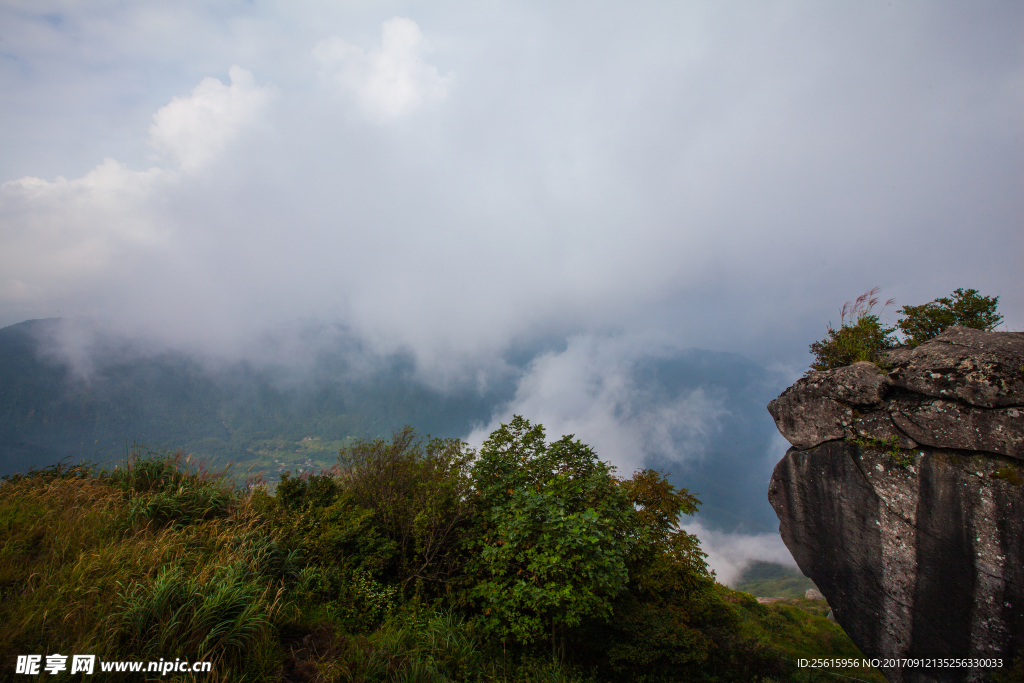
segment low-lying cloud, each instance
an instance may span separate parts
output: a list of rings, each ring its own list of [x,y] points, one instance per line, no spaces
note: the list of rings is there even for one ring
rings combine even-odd
[[[733,586],[747,568],[755,561],[772,562],[795,568],[798,566],[778,533],[744,534],[711,529],[696,521],[681,524],[683,530],[698,537],[703,551],[707,554],[706,560],[710,569],[714,571],[718,582]]]
[[[519,380],[515,397],[496,414],[492,423],[477,429],[466,438],[469,443],[477,447],[501,423],[506,423],[517,414],[544,425],[551,440],[572,433],[593,447],[600,457],[616,466],[626,476],[653,460],[678,463],[702,457],[711,437],[720,430],[719,418],[726,413],[724,391],[719,385],[671,387],[639,381],[635,371],[637,363],[651,358],[652,349],[641,341],[620,336],[588,336],[569,337],[565,350],[547,352],[532,360]],[[662,349],[665,358],[677,355],[678,351]]]

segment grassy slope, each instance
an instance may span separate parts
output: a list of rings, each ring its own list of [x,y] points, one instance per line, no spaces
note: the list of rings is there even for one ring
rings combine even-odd
[[[816,588],[814,583],[796,569],[775,563],[763,562],[755,562],[745,570],[736,583],[734,588],[758,597],[804,598],[807,590]]]
[[[180,655],[214,660],[221,680],[275,666],[276,650],[266,647],[281,606],[280,578],[282,561],[266,528],[238,492],[219,480],[193,471],[190,477],[157,470],[120,472],[106,478],[76,468],[60,468],[29,478],[9,480],[0,485],[0,657],[0,671],[13,672],[15,655],[33,653],[92,653],[104,659],[130,655],[143,660]]]
[[[779,629],[773,641],[776,647],[783,651],[792,659],[821,657],[824,651],[833,652],[832,657],[861,659],[863,656],[838,625],[828,621],[829,606],[825,600],[810,600],[805,598],[806,590],[817,588],[813,582],[796,569],[776,563],[754,562],[742,574],[734,587],[736,591],[759,597],[781,597],[786,599],[764,605],[773,615],[773,620],[787,625]],[[881,683],[887,679],[876,669],[832,669],[835,674]],[[818,678],[834,679],[825,672],[818,672]]]
[[[156,459],[107,475],[61,467],[29,478],[16,477],[0,484],[0,670],[11,673],[17,653],[91,653],[106,658],[158,659],[178,656],[213,660],[215,674],[202,680],[311,680],[347,680],[361,671],[365,680],[401,680],[423,668],[421,680],[582,680],[578,676],[543,662],[527,662],[509,670],[503,662],[485,659],[465,621],[454,613],[414,607],[400,611],[376,631],[355,635],[303,612],[291,591],[299,571],[292,558],[276,544],[271,524],[259,512],[270,500],[263,493],[254,497],[180,461],[173,469]],[[806,599],[760,606],[750,595],[721,586],[720,590],[741,615],[745,633],[791,658],[860,656],[842,630],[825,619],[826,605]],[[865,680],[884,680],[869,672],[846,671]]]

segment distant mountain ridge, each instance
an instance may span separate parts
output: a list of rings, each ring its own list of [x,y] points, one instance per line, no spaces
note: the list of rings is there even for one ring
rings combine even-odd
[[[140,441],[152,447],[182,448],[222,464],[232,460],[242,464],[276,452],[295,452],[295,442],[307,444],[299,450],[317,460],[333,463],[337,449],[325,446],[352,437],[385,436],[409,423],[423,432],[448,435],[468,433],[473,425],[489,420],[494,406],[509,397],[512,387],[497,387],[490,395],[472,391],[441,393],[413,380],[411,362],[398,356],[384,370],[356,380],[343,380],[325,373],[312,382],[284,388],[270,372],[239,362],[214,372],[184,354],[170,353],[99,363],[88,379],[76,379],[68,364],[40,355],[39,339],[59,323],[59,319],[26,321],[0,330],[0,474],[46,465],[68,456],[107,459],[123,455],[125,442]]]

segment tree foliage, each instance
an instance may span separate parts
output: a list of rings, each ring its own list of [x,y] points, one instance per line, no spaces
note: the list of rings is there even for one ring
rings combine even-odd
[[[627,559],[637,539],[630,531],[634,510],[628,497],[613,475],[612,468],[601,461],[591,448],[568,436],[547,445],[542,425],[531,426],[528,420],[516,415],[509,424],[500,426],[484,444],[473,470],[479,529],[471,544],[479,554],[475,567],[479,578],[471,593],[482,607],[485,628],[502,636],[528,643],[550,632],[553,646],[564,641],[564,628],[578,625],[586,617],[608,617],[613,599],[628,581]]]
[[[810,367],[814,370],[828,370],[861,361],[877,362],[881,352],[896,345],[897,341],[893,335],[896,327],[885,327],[881,324],[879,315],[872,312],[879,301],[876,295],[878,291],[877,287],[858,297],[855,301],[846,303],[841,310],[841,326],[836,330],[829,322],[825,339],[810,344],[810,350],[815,358]],[[891,298],[882,306],[882,310],[895,301]]]
[[[924,342],[937,336],[947,329],[955,325],[988,331],[998,326],[1004,318],[996,312],[999,297],[980,296],[977,290],[958,288],[948,297],[940,297],[929,303],[916,306],[904,306],[898,311],[906,317],[896,324],[912,348]]]

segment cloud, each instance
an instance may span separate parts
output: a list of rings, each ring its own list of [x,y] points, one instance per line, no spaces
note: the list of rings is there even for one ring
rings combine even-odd
[[[671,357],[679,352],[653,349],[646,343],[622,336],[581,335],[570,338],[564,351],[544,353],[531,362],[519,382],[515,397],[497,413],[491,424],[477,429],[466,438],[470,444],[478,445],[501,423],[507,423],[516,413],[544,425],[549,439],[554,440],[565,434],[574,434],[594,448],[601,458],[612,463],[626,475],[653,459],[676,464],[700,458],[719,427],[719,421],[728,412],[724,406],[724,394],[719,387],[691,386],[667,387],[658,383],[641,381],[636,374],[637,364],[657,356]]]
[[[113,272],[100,283],[94,269],[54,272],[28,226],[47,220],[72,226],[80,219],[49,201],[22,201],[19,215],[4,214],[5,248],[24,276],[7,278],[0,322],[96,310],[153,328],[159,336],[237,347],[271,327],[304,318],[345,325],[382,347],[409,349],[423,368],[433,362],[452,372],[537,339],[624,331],[794,365],[805,365],[808,349],[842,302],[877,284],[902,304],[922,303],[964,285],[998,296],[1011,328],[1023,324],[1017,255],[1021,242],[1021,61],[1008,27],[1021,12],[983,18],[969,31],[948,7],[844,7],[805,13],[770,4],[739,13],[711,3],[665,5],[644,14],[610,6],[588,11],[541,3],[422,7],[415,18],[392,19],[377,5],[247,5],[207,12],[202,6],[167,4],[146,12],[113,5],[89,12],[68,5],[59,29],[34,12],[6,13],[16,59],[3,62],[4,179],[24,177],[35,164],[67,177],[83,176],[106,156],[135,169],[154,147],[167,156],[160,179],[88,228],[89,235],[112,235],[95,261],[138,269],[129,289]],[[227,84],[201,76],[240,63],[276,87],[267,92],[236,70]],[[338,114],[338,89],[367,117],[402,124],[369,127]],[[421,27],[443,52],[444,64],[429,56]],[[122,239],[143,228],[164,242]],[[442,100],[444,116],[417,116]]]
[[[188,97],[174,99],[154,114],[149,144],[172,157],[179,169],[153,167],[139,172],[110,157],[80,178],[68,180],[60,176],[53,181],[29,176],[3,183],[0,190],[0,301],[11,307],[47,305],[55,299],[71,299],[93,280],[109,278],[111,266],[122,259],[127,263],[173,245],[175,228],[162,211],[168,190],[186,176],[217,158],[229,143],[254,122],[270,96],[268,87],[256,87],[251,73],[234,65],[230,70],[231,86],[226,86],[216,78],[205,78]]]
[[[407,116],[424,105],[445,99],[454,81],[453,73],[441,76],[436,67],[424,62],[424,58],[431,50],[418,25],[408,18],[396,17],[382,23],[381,48],[368,52],[335,36],[317,42],[313,53],[320,65],[322,78],[352,95],[367,117],[378,122],[384,122]]]
[[[101,273],[126,249],[153,249],[167,243],[168,231],[153,216],[149,202],[157,188],[174,179],[174,173],[157,168],[136,172],[112,159],[107,160],[81,178],[69,180],[59,177],[53,181],[27,177],[5,183],[0,188],[0,272],[0,300],[15,302],[66,294],[80,284],[81,280]]]
[[[707,528],[698,520],[680,525],[683,530],[698,537],[701,542],[701,548],[708,555],[707,562],[710,568],[715,571],[717,580],[725,585],[734,585],[748,566],[755,561],[773,562],[797,568],[796,563],[778,533],[747,534],[726,532]]]
[[[189,171],[199,168],[220,155],[228,144],[235,139],[244,128],[252,125],[270,97],[269,87],[257,87],[252,73],[235,65],[229,69],[230,85],[225,85],[218,78],[209,77],[202,80],[187,97],[176,97],[153,115],[154,122],[150,128],[150,144],[156,149],[172,157],[182,170]]]

